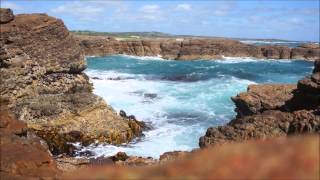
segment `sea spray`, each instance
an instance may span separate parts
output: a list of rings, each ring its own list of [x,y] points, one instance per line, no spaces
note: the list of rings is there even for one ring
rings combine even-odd
[[[88,64],[87,74],[91,77],[98,77],[90,80],[94,83],[94,93],[103,97],[118,113],[122,108],[129,114],[133,114],[139,119],[151,124],[152,129],[144,132],[145,136],[141,137],[130,143],[117,146],[107,144],[93,145],[81,149],[94,151],[96,156],[107,156],[112,155],[119,151],[123,151],[130,155],[147,156],[158,158],[163,152],[178,150],[191,150],[198,147],[198,138],[203,135],[208,127],[221,125],[226,123],[235,116],[234,105],[229,98],[245,90],[249,84],[260,83],[293,83],[311,72],[312,62],[302,61],[289,61],[259,60],[248,58],[228,58],[224,60],[212,61],[170,61],[154,58],[127,56],[113,56],[87,58]],[[147,94],[153,94],[152,98]]]

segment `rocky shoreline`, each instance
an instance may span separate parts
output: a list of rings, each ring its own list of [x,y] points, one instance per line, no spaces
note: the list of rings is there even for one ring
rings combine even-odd
[[[214,127],[209,128],[204,136],[199,139],[199,146],[202,147],[213,146],[231,142],[240,142],[252,139],[267,139],[276,137],[287,136],[295,134],[316,133],[320,133],[320,60],[314,62],[313,74],[299,81],[297,85],[270,84],[254,85],[249,86],[246,93],[241,93],[232,99],[236,106],[237,117],[224,126]]]
[[[320,46],[315,44],[304,44],[295,48],[291,48],[284,46],[258,46],[245,44],[235,40],[225,39],[210,39],[192,38],[180,39],[168,38],[148,39],[126,40],[117,40],[113,37],[101,36],[75,35],[76,39],[87,56],[100,56],[117,54],[121,54],[139,56],[150,56],[161,57],[165,59],[182,60],[195,60],[202,59],[206,60],[223,59],[226,57],[248,57],[260,59],[291,59],[314,60],[320,59]]]
[[[14,15],[10,9],[0,9],[1,36],[0,41],[0,87],[1,103],[0,110],[1,120],[0,124],[1,148],[1,178],[6,179],[47,178],[91,178],[88,168],[96,168],[100,177],[125,177],[126,172],[137,173],[136,177],[152,176],[143,170],[127,169],[127,166],[137,166],[154,165],[150,172],[165,172],[158,177],[177,175],[183,177],[185,172],[190,177],[214,177],[200,167],[199,158],[213,160],[206,167],[219,169],[219,156],[224,154],[226,167],[233,164],[228,158],[244,158],[235,156],[234,147],[245,154],[251,148],[255,150],[258,160],[246,160],[253,167],[258,161],[263,162],[268,160],[263,156],[270,157],[279,152],[271,148],[275,146],[289,151],[290,147],[298,147],[288,156],[284,156],[284,152],[278,156],[277,162],[282,163],[278,168],[284,175],[288,175],[283,163],[290,161],[297,163],[302,162],[293,158],[304,152],[309,152],[309,156],[301,158],[309,162],[310,167],[306,168],[301,164],[302,173],[298,177],[316,177],[320,164],[314,160],[320,157],[314,153],[318,148],[320,126],[320,72],[319,47],[306,46],[295,48],[273,46],[261,47],[246,45],[237,41],[192,39],[180,41],[170,39],[154,40],[118,41],[113,38],[77,36],[71,35],[61,20],[42,14],[28,14]],[[236,106],[237,117],[224,126],[209,128],[205,136],[199,139],[200,148],[210,147],[192,152],[165,152],[158,161],[151,158],[131,157],[121,152],[111,157],[92,159],[78,159],[72,158],[76,150],[72,143],[79,142],[84,146],[95,142],[115,144],[127,143],[134,138],[141,136],[146,125],[123,112],[117,113],[101,98],[92,93],[93,87],[84,71],[86,67],[84,55],[107,55],[109,54],[124,54],[142,56],[153,56],[160,55],[168,59],[184,60],[201,59],[215,59],[228,56],[282,59],[301,59],[316,60],[313,74],[299,81],[297,85],[254,85],[249,87],[247,93],[242,93],[232,99]],[[233,145],[232,143],[254,140],[262,140],[305,133],[317,135],[298,137],[285,140],[258,141]],[[230,143],[220,149],[213,146]],[[216,177],[228,177],[221,174],[216,174]],[[178,169],[182,167],[193,167],[197,168]],[[263,148],[270,148],[265,153]],[[274,168],[271,172],[278,172]]]

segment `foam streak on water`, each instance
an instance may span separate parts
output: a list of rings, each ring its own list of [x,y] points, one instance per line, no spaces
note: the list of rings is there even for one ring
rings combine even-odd
[[[312,63],[304,61],[285,61],[287,62],[265,60],[261,61],[247,58],[243,60],[234,58],[218,61],[175,61],[159,60],[159,58],[140,58],[129,56],[109,56],[107,57],[91,57],[87,59],[88,63],[88,68],[86,72],[90,77],[95,87],[94,93],[101,96],[117,111],[124,110],[129,114],[135,115],[137,119],[142,120],[152,125],[153,129],[148,131],[144,132],[145,136],[127,145],[115,146],[104,144],[97,146],[90,146],[82,150],[92,150],[97,156],[106,155],[104,156],[113,155],[119,151],[123,151],[130,155],[149,156],[157,158],[164,152],[178,150],[191,150],[198,147],[198,140],[200,136],[205,134],[206,129],[211,126],[215,126],[224,124],[234,117],[234,106],[230,98],[240,92],[246,90],[248,84],[272,82],[287,83],[294,82],[311,72]]]

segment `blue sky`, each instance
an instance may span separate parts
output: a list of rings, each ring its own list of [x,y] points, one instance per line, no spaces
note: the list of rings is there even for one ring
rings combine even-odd
[[[260,38],[275,38],[293,40],[319,41],[319,0],[301,0],[263,1],[259,0],[253,1],[243,0],[237,1],[233,0],[229,1],[130,1],[123,1],[119,0],[113,1],[74,1],[70,0],[62,1],[55,1],[51,0],[43,1],[38,0],[36,1],[27,0],[23,1],[17,0],[1,0],[1,7],[9,7],[13,9],[16,14],[23,13],[46,13],[52,16],[62,19],[70,30],[88,30],[108,32],[149,31],[158,31],[168,33],[184,35],[203,35],[227,37]]]

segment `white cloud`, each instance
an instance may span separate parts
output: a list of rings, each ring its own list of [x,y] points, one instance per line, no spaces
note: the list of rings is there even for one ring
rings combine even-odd
[[[86,5],[81,2],[71,2],[73,3],[68,3],[64,5],[62,5],[58,7],[51,10],[52,12],[57,13],[62,13],[74,15],[80,15],[80,16],[84,15],[88,15],[93,14],[100,13],[104,11],[104,7],[94,6],[93,5],[89,6]]]
[[[294,25],[299,25],[303,23],[303,20],[299,18],[294,17],[289,19],[288,18],[288,22]]]
[[[115,1],[71,1],[73,2],[68,2],[62,5],[52,9],[49,11],[55,14],[60,14],[72,16],[78,18],[83,21],[101,21],[101,19],[113,18],[110,16],[106,16],[105,14],[109,12],[114,12],[113,17],[116,18],[122,13],[124,13],[127,9],[121,2]]]
[[[235,2],[231,1],[226,1],[228,2],[223,2],[216,5],[218,6],[213,7],[212,14],[216,16],[225,16],[229,14],[231,12],[236,8],[236,6]]]
[[[162,19],[163,14],[161,10],[159,5],[146,5],[142,6],[139,10],[139,12],[137,16],[137,19],[148,20],[157,21]]]
[[[205,25],[209,25],[211,23],[205,20],[204,20],[200,22],[202,23],[200,24]]]
[[[146,13],[156,13],[160,11],[160,7],[157,5],[145,5],[141,7],[140,10],[141,12]]]
[[[25,9],[24,8],[12,2],[2,1],[1,4],[1,8],[9,8],[13,10],[14,11],[21,10]]]
[[[179,11],[190,11],[191,9],[191,5],[189,4],[178,4],[175,9]]]

